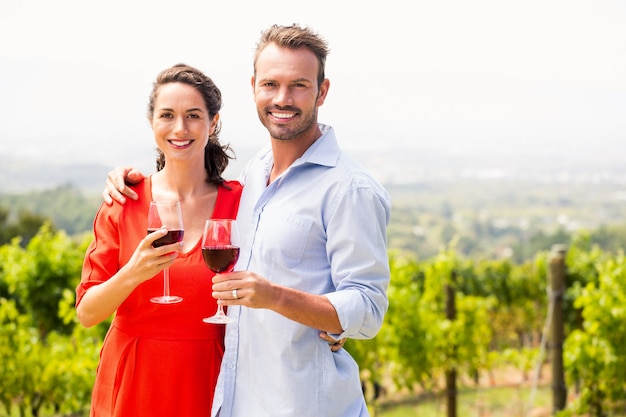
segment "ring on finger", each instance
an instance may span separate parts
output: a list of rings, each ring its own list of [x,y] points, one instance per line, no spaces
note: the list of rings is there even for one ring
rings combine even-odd
[[[232,291],[232,295],[233,299],[237,299],[239,298],[237,293],[237,289],[233,289]]]

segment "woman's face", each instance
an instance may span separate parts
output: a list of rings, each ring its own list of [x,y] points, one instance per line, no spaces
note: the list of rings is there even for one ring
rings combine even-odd
[[[215,126],[218,116],[211,118],[200,93],[193,87],[183,83],[175,82],[162,85],[157,91],[154,108],[154,112],[151,123],[157,145],[165,155],[166,159],[188,159],[197,154],[204,158],[204,149]]]

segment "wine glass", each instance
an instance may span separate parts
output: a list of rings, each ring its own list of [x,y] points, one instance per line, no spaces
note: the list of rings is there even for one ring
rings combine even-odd
[[[162,246],[182,241],[184,233],[182,213],[179,201],[151,201],[148,214],[148,220],[147,233],[149,234],[161,228],[166,228],[169,233],[153,242],[154,247]],[[164,278],[164,292],[162,296],[152,297],[149,301],[159,304],[174,304],[182,301],[182,297],[170,295],[170,287],[169,266],[163,270]]]
[[[239,245],[239,234],[237,222],[231,219],[208,219],[205,223],[202,246],[203,259],[208,268],[215,273],[230,272],[234,267],[238,259],[240,250]],[[223,306],[219,304],[215,315],[203,319],[204,322],[209,323],[222,324],[234,322],[234,320],[230,318],[224,313]]]

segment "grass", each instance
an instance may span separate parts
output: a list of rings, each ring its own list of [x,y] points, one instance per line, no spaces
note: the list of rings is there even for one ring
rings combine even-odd
[[[495,387],[467,388],[461,390],[457,399],[457,417],[546,417],[551,416],[551,390],[549,385],[538,386],[534,394],[534,399],[531,404],[532,389],[529,385],[511,384],[513,385]],[[444,396],[421,399],[407,399],[401,402],[385,403],[370,411],[372,417],[447,417],[446,401]],[[42,410],[42,416],[57,416],[49,411]],[[18,409],[13,409],[11,416],[19,416]],[[0,417],[4,416],[0,409]]]
[[[537,417],[550,416],[552,403],[550,386],[537,387],[531,404],[532,387],[526,386],[507,386],[509,387],[485,388],[461,391],[457,399],[457,416],[468,417],[527,417],[532,416]],[[408,404],[380,407],[372,412],[372,417],[447,417],[446,398],[442,396]]]

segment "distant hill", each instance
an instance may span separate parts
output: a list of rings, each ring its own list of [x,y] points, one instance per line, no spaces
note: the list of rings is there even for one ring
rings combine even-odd
[[[39,161],[0,155],[0,194],[15,193],[21,193],[51,189],[61,186],[71,185],[88,195],[100,195],[108,173],[115,165],[109,165],[94,163],[80,163],[57,161]],[[237,152],[238,158],[230,163],[224,175],[227,178],[233,178],[243,169],[243,165],[251,156],[255,150],[245,149]],[[146,174],[152,173],[154,169],[154,160],[152,154],[143,159],[147,162],[142,166],[133,165]]]
[[[20,193],[35,190],[44,190],[70,184],[88,193],[98,193],[102,190],[107,173],[111,170],[110,166],[90,164],[67,164],[41,163],[22,161],[10,160],[8,161],[0,161],[0,193]]]
[[[350,152],[384,183],[392,197],[392,212],[389,234],[389,247],[426,257],[430,256],[459,236],[458,250],[463,254],[486,257],[513,256],[520,261],[540,250],[549,249],[552,243],[566,243],[570,233],[582,229],[591,230],[606,228],[605,237],[598,237],[598,242],[605,242],[605,248],[626,247],[626,206],[626,164],[611,163],[588,160],[571,161],[566,158],[536,157],[501,159],[463,155],[450,155],[415,152],[399,152],[393,148],[383,151]],[[0,155],[0,206],[9,207],[13,218],[22,209],[51,218],[57,226],[73,233],[91,230],[92,219],[102,201],[100,196],[107,174],[112,167],[98,164],[62,164],[58,162],[41,163],[4,159]],[[252,152],[241,151],[239,160],[232,164],[224,175],[228,178],[235,178]],[[615,233],[607,228],[619,227],[620,240],[614,238]]]
[[[496,156],[484,153],[453,149],[444,152],[431,149],[408,148],[400,150],[392,147],[377,149],[346,149],[347,153],[359,160],[374,176],[387,186],[402,184],[432,184],[441,181],[484,181],[503,180],[513,182],[526,182],[570,184],[588,184],[601,183],[626,184],[626,153],[604,154],[602,158],[577,155],[566,152],[560,153],[530,152]],[[66,161],[37,161],[0,155],[0,193],[12,193],[48,189],[66,185],[71,185],[89,194],[99,195],[102,190],[106,176],[113,166],[102,163],[74,163],[69,154]],[[235,178],[258,148],[237,148],[237,159],[232,161],[225,173],[225,178]],[[144,166],[134,166],[149,174],[153,169],[153,159],[151,155],[143,157]]]

